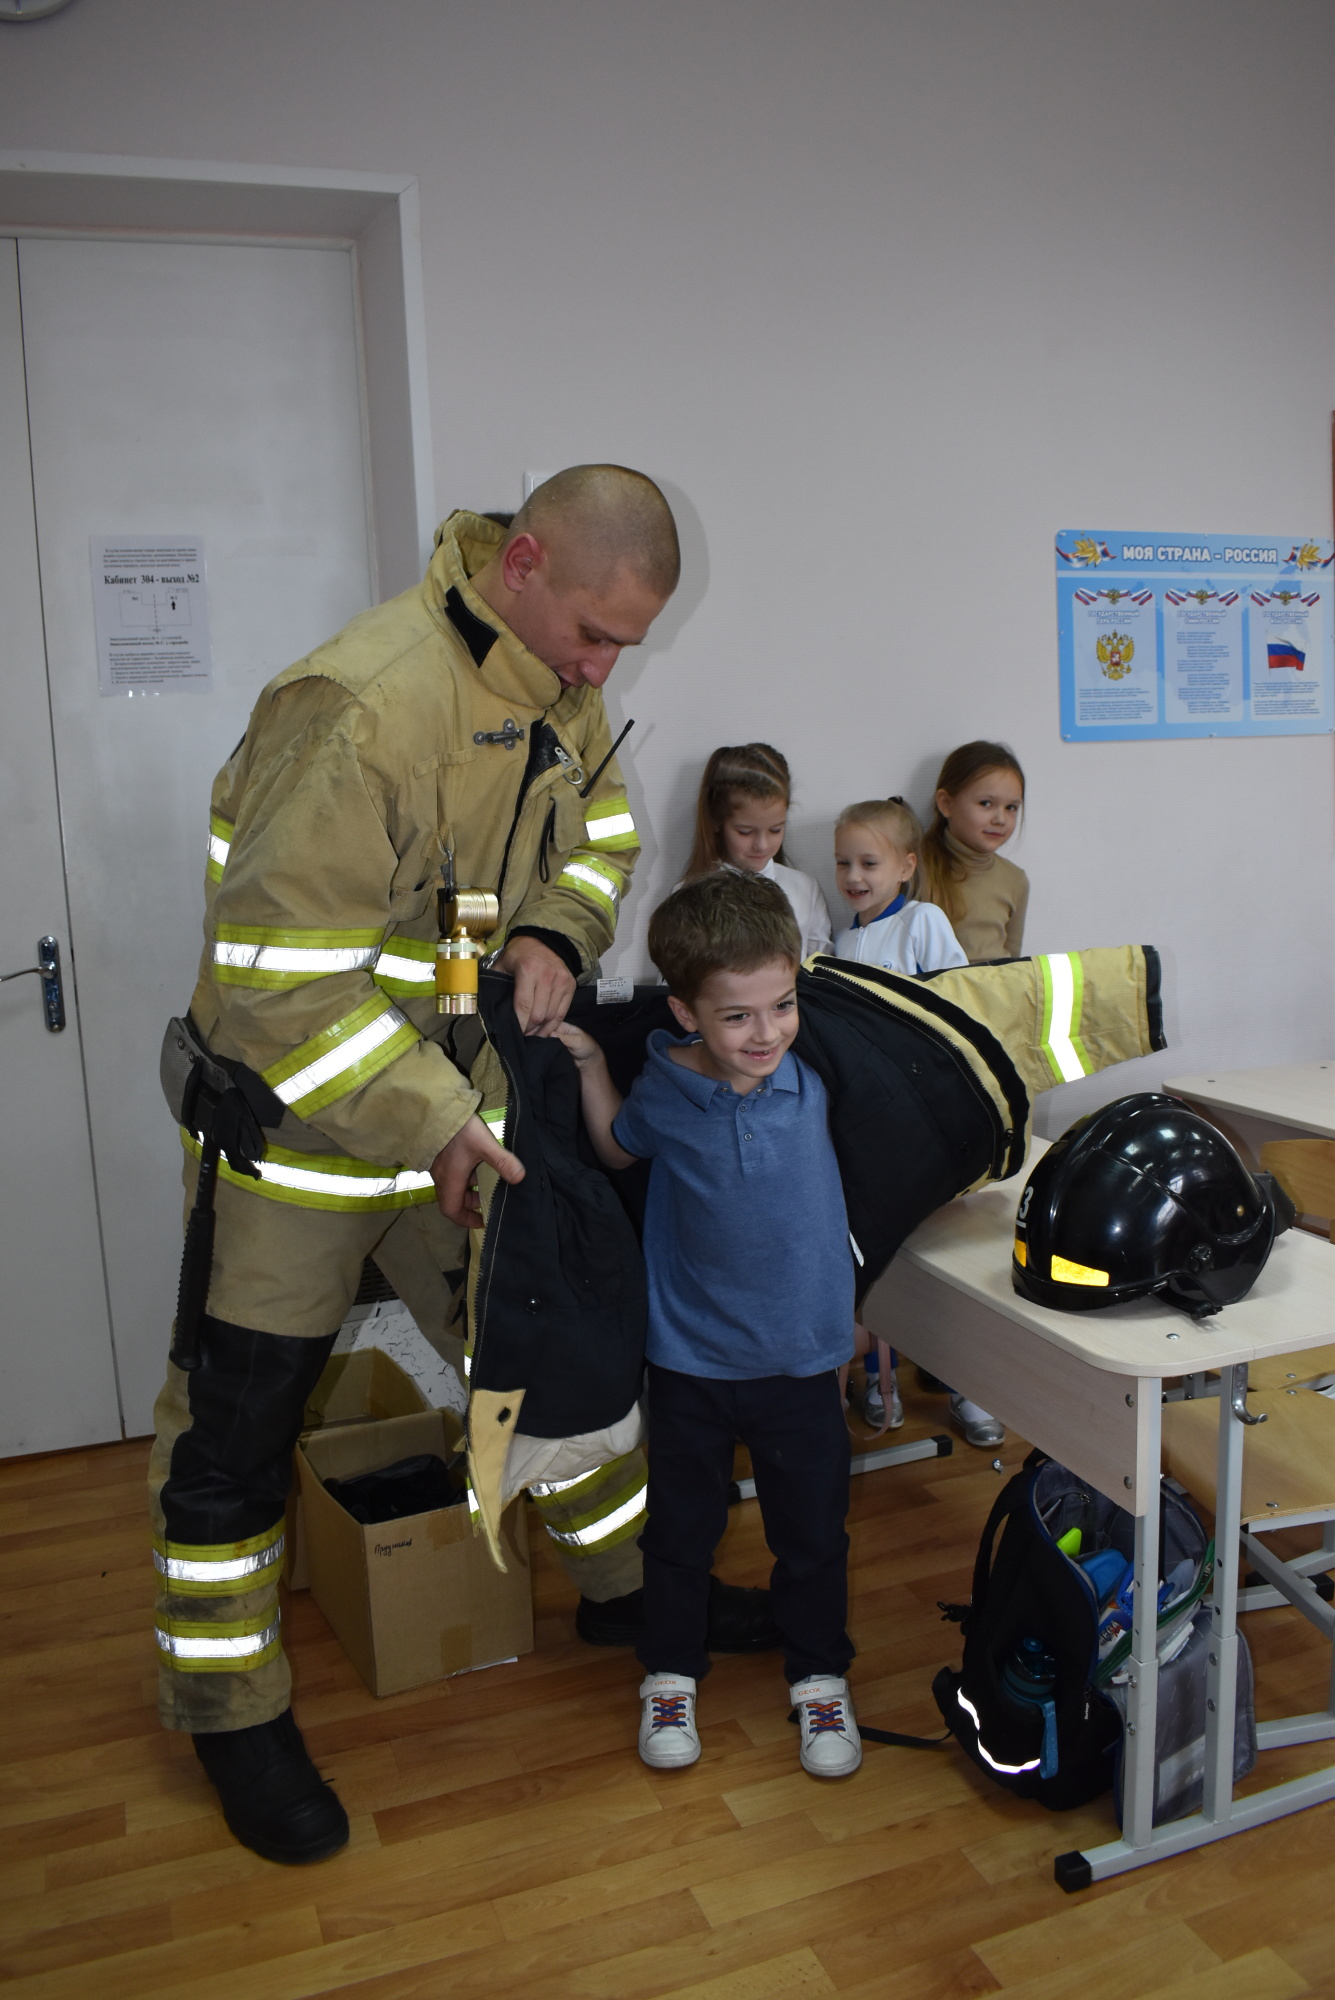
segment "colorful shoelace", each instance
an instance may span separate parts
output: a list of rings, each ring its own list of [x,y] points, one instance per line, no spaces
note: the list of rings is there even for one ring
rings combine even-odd
[[[813,1737],[825,1732],[846,1733],[847,1727],[843,1699],[837,1698],[830,1700],[811,1700],[804,1703],[809,1719],[809,1726]]]
[[[651,1726],[654,1730],[670,1727],[687,1728],[689,1720],[687,1704],[689,1698],[684,1693],[671,1696],[652,1696],[653,1712]]]

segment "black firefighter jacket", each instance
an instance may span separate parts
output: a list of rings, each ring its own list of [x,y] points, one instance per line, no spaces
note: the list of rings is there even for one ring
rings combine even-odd
[[[915,979],[818,955],[798,973],[800,1024],[794,1050],[823,1077],[852,1236],[860,1253],[855,1292],[859,1303],[918,1224],[948,1200],[1021,1171],[1029,1142],[1033,1096],[1045,1089],[1164,1047],[1158,953],[1151,947],[1123,946],[977,965]],[[528,1170],[516,1187],[480,1170],[483,1228],[474,1234],[468,1285],[471,1477],[482,1524],[497,1561],[504,1461],[514,1432],[552,1440],[596,1431],[622,1420],[642,1390],[647,1286],[638,1242],[649,1163],[610,1176],[599,1166],[581,1122],[576,1066],[559,1040],[523,1036],[511,1008],[511,980],[484,974],[480,1007],[488,1041],[472,1070],[487,1119]],[[577,988],[568,1018],[601,1042],[616,1086],[625,1093],[644,1063],[646,1038],[655,1027],[677,1031],[662,986],[638,986],[628,1002],[600,1004],[593,984]]]

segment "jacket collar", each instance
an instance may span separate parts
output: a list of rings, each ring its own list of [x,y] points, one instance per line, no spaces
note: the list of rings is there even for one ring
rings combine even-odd
[[[468,649],[484,685],[501,700],[540,713],[552,708],[566,691],[556,674],[529,651],[473,587],[470,579],[504,543],[506,531],[497,524],[470,512],[456,511],[436,531],[436,545],[423,586],[428,605],[438,623],[456,632]],[[495,636],[491,645],[485,643],[488,629]]]

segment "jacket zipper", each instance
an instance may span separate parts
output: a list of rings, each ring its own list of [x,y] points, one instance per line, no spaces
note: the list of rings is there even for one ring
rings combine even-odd
[[[522,775],[511,823],[506,840],[496,890],[498,904],[502,902],[506,875],[513,842],[533,779],[531,767],[532,749],[531,749]],[[538,739],[536,733],[544,716],[530,726],[530,745],[535,745]]]
[[[548,846],[553,842],[556,813],[555,799],[549,802],[548,810],[540,839],[538,858],[538,872],[540,881],[545,885],[549,883],[550,875],[548,864]]]

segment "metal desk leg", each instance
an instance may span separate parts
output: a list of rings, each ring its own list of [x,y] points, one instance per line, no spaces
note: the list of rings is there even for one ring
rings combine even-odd
[[[1146,1512],[1136,1517],[1133,1559],[1133,1620],[1123,1765],[1122,1837],[1087,1851],[1074,1850],[1054,1857],[1054,1879],[1069,1894],[1095,1881],[1140,1866],[1157,1855],[1152,1843],[1156,1763],[1158,1669],[1157,1646],[1158,1583],[1161,1506],[1159,1479],[1147,1481]],[[1148,1464],[1156,1468],[1161,1464],[1161,1385],[1158,1379],[1139,1379],[1135,1394],[1146,1412]]]
[[[1244,1442],[1245,1428],[1231,1410],[1235,1391],[1246,1394],[1246,1364],[1221,1370],[1220,1384],[1216,1516],[1216,1562],[1211,1601],[1210,1651],[1208,1656],[1203,1818],[1212,1824],[1231,1819],[1238,1647],[1237,1626],[1238,1568]]]
[[[1157,1702],[1157,1621],[1161,1508],[1157,1478],[1147,1494],[1147,1511],[1135,1519],[1133,1619],[1123,1777],[1123,1839],[1132,1848],[1146,1847],[1152,1834],[1156,1768]],[[1151,1466],[1159,1465],[1161,1421],[1159,1397],[1151,1392],[1145,1397],[1151,1407]]]

